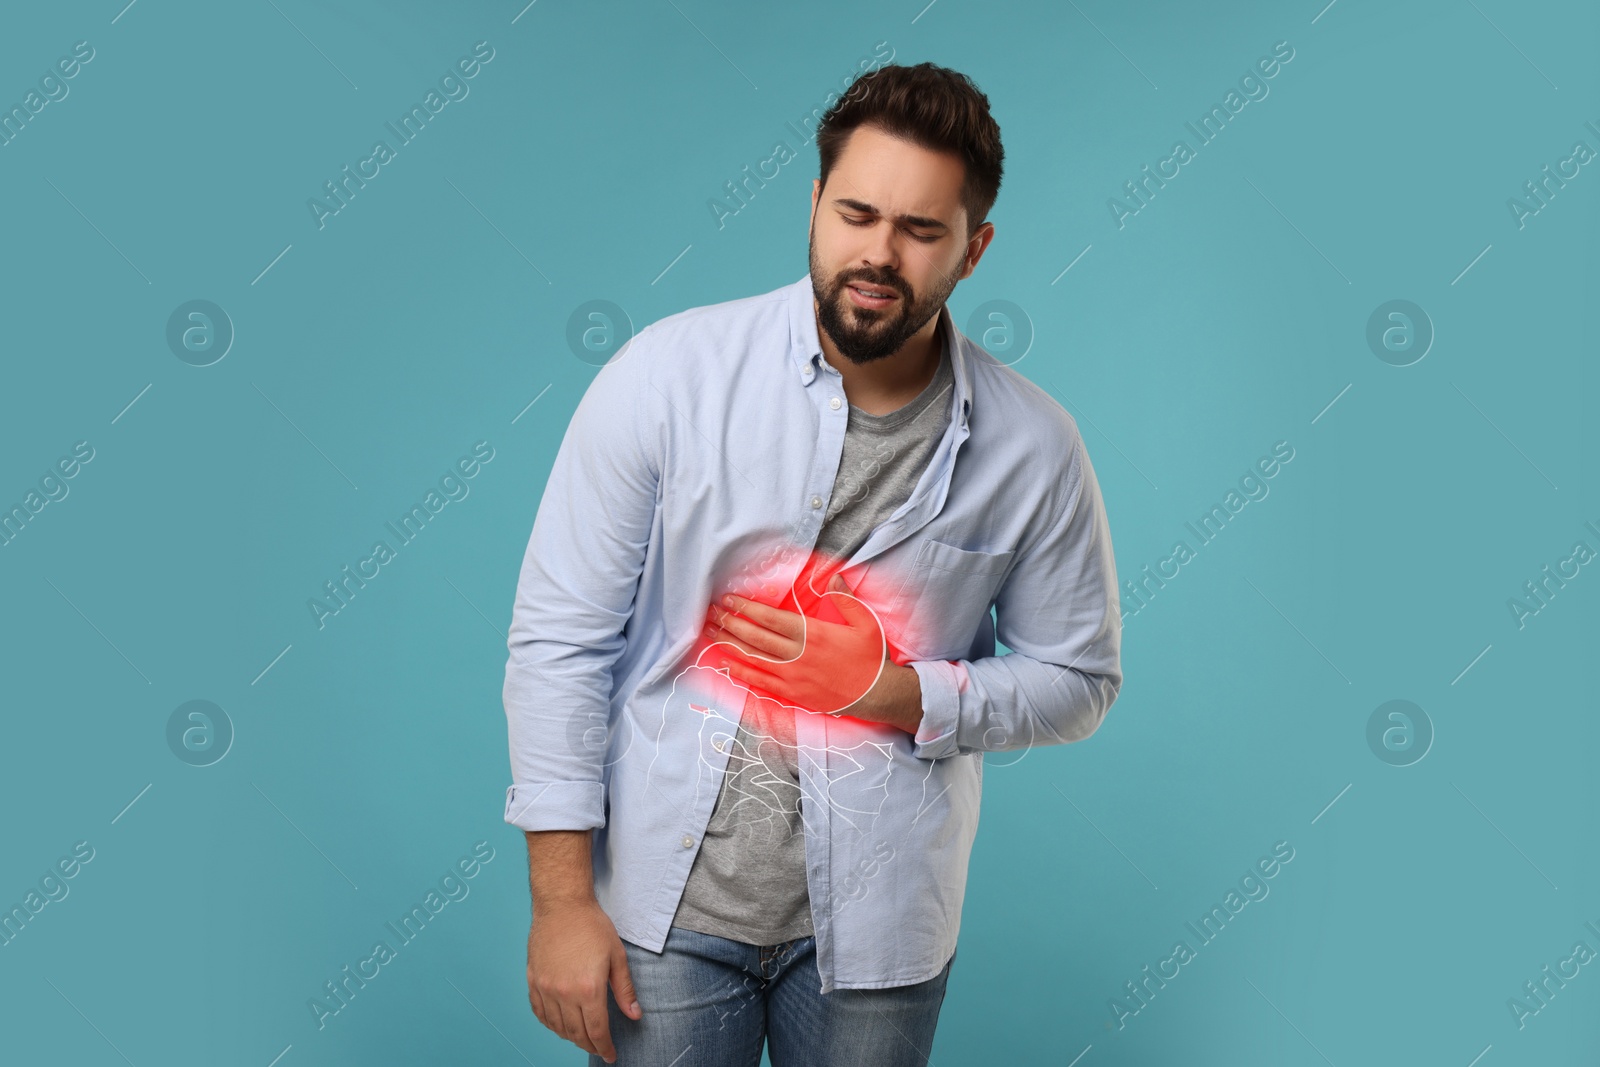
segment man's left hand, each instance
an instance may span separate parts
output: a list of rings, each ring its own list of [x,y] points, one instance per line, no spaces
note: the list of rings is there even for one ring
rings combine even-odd
[[[732,679],[788,705],[895,725],[914,733],[921,718],[919,682],[913,669],[892,662],[882,626],[874,611],[848,591],[842,579],[835,574],[822,596],[831,602],[844,622],[836,623],[732,595],[710,608],[706,632],[724,653],[721,659]]]

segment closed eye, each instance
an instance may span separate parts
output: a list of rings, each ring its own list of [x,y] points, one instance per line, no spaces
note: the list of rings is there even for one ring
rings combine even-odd
[[[875,221],[871,218],[857,218],[849,216],[840,216],[847,224],[856,227],[863,227],[871,225]],[[940,235],[931,235],[918,233],[908,230],[904,230],[908,235],[921,242],[926,243],[938,240]]]

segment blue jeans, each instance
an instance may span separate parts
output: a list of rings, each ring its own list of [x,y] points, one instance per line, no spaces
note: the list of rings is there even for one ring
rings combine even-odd
[[[630,972],[644,1015],[636,1022],[623,1014],[608,988],[609,1029],[617,1054],[616,1067],[760,1067],[764,1041],[773,1067],[923,1067],[928,1061],[954,955],[939,975],[918,984],[871,990],[839,989],[822,996],[813,935],[766,948],[673,926],[659,955],[624,940]],[[589,1067],[605,1067],[605,1060],[591,1053]]]

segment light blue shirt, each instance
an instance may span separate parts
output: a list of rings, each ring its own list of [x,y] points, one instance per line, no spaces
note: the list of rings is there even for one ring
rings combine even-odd
[[[809,558],[838,472],[849,409],[840,374],[822,357],[809,276],[766,294],[683,311],[645,327],[594,378],[565,430],[533,526],[516,591],[504,688],[512,773],[504,820],[527,831],[593,829],[595,895],[624,940],[660,952],[715,802],[749,691],[703,660],[706,607],[729,591],[777,604]],[[911,497],[872,533],[843,570],[852,593],[879,614],[888,639],[920,679],[923,715],[919,731],[796,709],[807,874],[822,991],[892,987],[932,979],[955,952],[972,842],[979,819],[983,754],[1082,740],[1098,727],[1121,688],[1119,595],[1108,522],[1098,483],[1074,419],[1046,392],[963,336],[941,308],[954,368],[953,418]],[[995,656],[996,636],[1012,652]]]

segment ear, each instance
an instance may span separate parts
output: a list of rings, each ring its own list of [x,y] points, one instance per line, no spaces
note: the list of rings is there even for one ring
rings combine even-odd
[[[974,233],[968,244],[965,254],[965,264],[958,280],[964,280],[973,273],[992,239],[994,235],[994,227],[992,223],[986,221]]]

